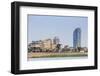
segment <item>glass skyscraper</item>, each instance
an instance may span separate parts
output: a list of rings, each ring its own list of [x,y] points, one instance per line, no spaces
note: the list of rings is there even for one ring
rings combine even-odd
[[[76,28],[73,33],[73,47],[76,48],[81,47],[81,29],[80,28]]]

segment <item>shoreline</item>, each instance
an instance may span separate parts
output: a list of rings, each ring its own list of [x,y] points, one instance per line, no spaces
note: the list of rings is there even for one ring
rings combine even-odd
[[[79,52],[72,52],[60,53],[44,53],[40,52],[38,53],[30,52],[32,53],[28,53],[28,58],[49,58],[62,57],[79,57],[88,56],[88,53],[86,51],[85,53]]]

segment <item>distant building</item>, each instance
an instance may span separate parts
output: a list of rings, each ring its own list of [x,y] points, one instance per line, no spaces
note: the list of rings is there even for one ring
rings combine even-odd
[[[81,47],[81,29],[80,28],[76,28],[73,33],[73,47],[76,48]]]
[[[58,37],[54,37],[53,42],[53,44],[59,44],[59,40],[60,41]]]
[[[59,39],[60,38],[56,37],[52,40],[53,39],[48,39],[36,41],[31,41],[33,42],[29,44],[28,47],[29,48],[35,48],[36,50],[39,49],[43,51],[48,51],[52,50],[52,51],[56,49],[56,48],[59,43]]]
[[[43,47],[40,48],[47,49],[52,49],[52,40],[50,39],[45,39],[47,40],[42,40],[43,44]]]
[[[88,52],[88,48],[86,47],[82,47],[80,50],[80,52]]]
[[[43,42],[40,40],[38,41],[32,41],[31,46],[32,47],[34,47],[39,48],[43,46]]]
[[[69,47],[70,52],[74,51],[73,47]]]

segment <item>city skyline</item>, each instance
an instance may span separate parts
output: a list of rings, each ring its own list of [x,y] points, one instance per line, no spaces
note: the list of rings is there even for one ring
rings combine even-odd
[[[28,43],[30,43],[32,41],[42,40],[44,39],[51,38],[51,39],[56,36],[59,37],[60,41],[60,43],[64,45],[68,45],[72,47],[73,45],[73,31],[78,27],[82,29],[82,35],[81,44],[83,47],[87,47],[87,37],[88,29],[87,31],[88,27],[88,23],[87,22],[88,18],[86,17],[81,17],[65,16],[50,16],[34,15],[28,15]]]

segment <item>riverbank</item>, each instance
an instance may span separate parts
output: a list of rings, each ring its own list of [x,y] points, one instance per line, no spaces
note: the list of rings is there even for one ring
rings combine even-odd
[[[30,52],[32,53],[28,53],[28,58],[45,58],[50,57],[48,58],[55,57],[75,57],[88,56],[88,55],[87,51],[86,53],[80,52],[72,52],[60,53],[45,53],[37,52],[39,53]]]

